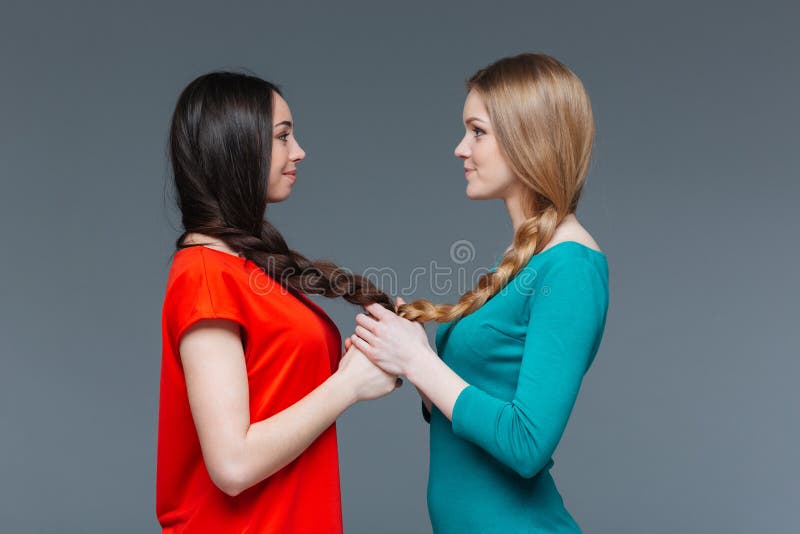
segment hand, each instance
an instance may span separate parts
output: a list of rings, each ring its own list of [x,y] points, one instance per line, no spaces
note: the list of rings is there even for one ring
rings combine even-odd
[[[350,339],[353,345],[357,348],[373,362],[389,374],[407,376],[418,359],[434,353],[429,343],[423,327],[420,323],[412,322],[400,317],[388,310],[377,304],[371,304],[366,308],[374,318],[359,313],[356,317],[357,326],[354,334]],[[405,303],[399,296],[396,301],[398,306]]]
[[[391,374],[385,372],[374,364],[362,353],[355,347],[345,342],[347,351],[340,361],[338,371],[351,388],[357,401],[370,400],[376,399],[387,395],[402,385],[402,380]]]

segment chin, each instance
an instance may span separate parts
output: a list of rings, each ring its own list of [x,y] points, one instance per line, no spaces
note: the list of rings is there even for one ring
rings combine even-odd
[[[267,203],[277,203],[282,202],[286,200],[290,197],[291,191],[285,191],[287,192],[282,192],[278,194],[270,194],[267,199]]]
[[[474,200],[486,200],[491,199],[496,197],[484,191],[482,191],[476,188],[473,188],[468,185],[466,189],[466,195],[469,199]]]

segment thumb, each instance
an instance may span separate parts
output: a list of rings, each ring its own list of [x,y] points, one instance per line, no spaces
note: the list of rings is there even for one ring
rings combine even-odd
[[[352,341],[350,337],[346,337],[344,341],[344,345],[345,351],[349,351],[349,350],[352,345]]]
[[[402,297],[398,296],[396,299],[396,301],[397,305],[401,305],[406,304],[406,302]]]

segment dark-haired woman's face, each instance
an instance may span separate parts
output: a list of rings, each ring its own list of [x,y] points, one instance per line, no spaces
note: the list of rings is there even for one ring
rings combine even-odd
[[[274,96],[273,113],[273,132],[271,160],[267,198],[267,202],[281,202],[290,196],[292,187],[296,180],[296,165],[305,157],[305,153],[296,140],[293,133],[293,125],[291,113],[288,104],[277,92]]]

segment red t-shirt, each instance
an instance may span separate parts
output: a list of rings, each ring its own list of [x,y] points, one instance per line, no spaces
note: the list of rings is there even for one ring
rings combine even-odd
[[[299,457],[278,472],[234,497],[227,496],[211,480],[205,465],[190,408],[182,365],[178,350],[180,337],[190,325],[203,318],[222,318],[240,323],[249,385],[250,423],[261,421],[293,405],[322,383],[337,369],[341,351],[341,338],[335,325],[325,313],[305,296],[286,291],[251,261],[203,246],[195,246],[176,251],[169,274],[162,314],[162,354],[158,432],[156,514],[164,533],[341,533],[342,524],[337,442],[335,424],[322,433]]]

